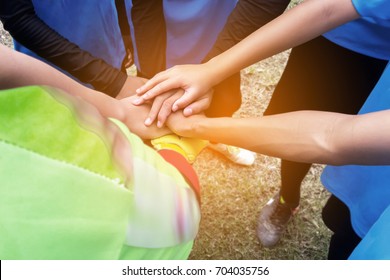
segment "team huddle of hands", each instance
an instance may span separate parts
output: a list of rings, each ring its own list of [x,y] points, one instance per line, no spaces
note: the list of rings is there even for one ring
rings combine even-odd
[[[212,83],[204,79],[206,75],[198,69],[203,65],[181,65],[169,69],[158,74],[149,80],[142,78],[129,76],[124,86],[118,96],[116,97],[125,108],[125,122],[132,131],[144,139],[150,139],[162,136],[173,132],[180,135],[191,137],[191,130],[190,128],[197,119],[206,117],[201,113],[209,107],[213,96]],[[191,77],[191,79],[186,79],[186,77]],[[198,84],[202,86],[195,86]]]

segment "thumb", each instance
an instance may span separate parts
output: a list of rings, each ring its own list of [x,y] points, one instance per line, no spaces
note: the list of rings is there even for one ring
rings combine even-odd
[[[196,101],[188,106],[183,110],[183,115],[187,117],[193,115],[201,113],[208,109],[208,108],[210,104],[209,100],[205,98],[202,99],[197,101]]]
[[[197,100],[197,93],[198,92],[194,91],[187,90],[182,97],[176,100],[172,106],[172,111],[176,112],[177,111],[186,107],[196,100]]]

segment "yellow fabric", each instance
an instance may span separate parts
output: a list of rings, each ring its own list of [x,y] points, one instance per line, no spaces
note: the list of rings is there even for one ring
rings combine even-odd
[[[162,150],[164,149],[173,150],[179,153],[185,157],[189,163],[193,163],[201,151],[210,143],[206,140],[182,137],[174,134],[169,134],[152,140],[151,142],[153,146],[156,150]]]

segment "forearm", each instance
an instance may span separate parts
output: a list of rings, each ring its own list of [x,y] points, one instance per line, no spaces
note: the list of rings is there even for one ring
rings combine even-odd
[[[260,153],[295,161],[313,163],[322,163],[338,165],[351,164],[362,164],[367,165],[376,164],[390,164],[390,129],[390,111],[385,111],[369,114],[355,116],[328,112],[300,111],[295,112],[258,118],[240,119],[225,118],[205,119],[195,122],[191,128],[191,136],[242,147]]]
[[[225,51],[242,40],[256,30],[276,17],[283,13],[290,1],[288,0],[240,0],[228,18],[226,23],[219,35],[216,42],[203,61],[207,61],[213,57]]]
[[[327,1],[315,0],[309,0],[288,11],[256,31],[236,45],[222,54],[212,59],[205,65],[215,79],[215,83],[217,83],[234,73],[256,62],[293,47],[312,39],[337,26],[359,17],[350,0],[331,0]]]
[[[118,100],[83,86],[65,75],[46,64],[38,60],[12,50],[4,46],[0,45],[0,69],[0,88],[3,89],[31,85],[45,85],[58,88],[68,93],[82,98],[95,106],[103,116],[116,118],[122,120],[123,118],[123,113]]]

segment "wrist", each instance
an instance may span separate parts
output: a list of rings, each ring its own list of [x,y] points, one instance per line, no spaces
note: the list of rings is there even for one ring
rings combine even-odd
[[[111,111],[113,116],[112,117],[119,120],[124,123],[126,123],[127,117],[127,113],[126,115],[127,108],[119,100],[115,99],[111,102],[113,102],[113,105]]]
[[[90,95],[92,102],[97,108],[102,115],[107,118],[114,118],[121,121],[122,122],[124,122],[126,118],[126,107],[118,100],[114,98],[99,92],[93,91]]]
[[[210,136],[208,132],[210,131],[210,126],[213,119],[209,118],[203,118],[193,122],[192,124],[187,127],[187,131],[186,132],[188,136],[189,137],[193,137],[203,139],[208,139]]]
[[[218,84],[224,80],[226,78],[230,76],[227,70],[227,65],[225,65],[218,56],[213,58],[205,63],[204,63],[207,74],[208,81],[212,87]]]
[[[195,122],[188,128],[192,130],[192,137],[194,137],[202,139],[206,139],[213,142],[223,142],[225,139],[227,134],[231,134],[231,124],[232,118],[204,118]]]

